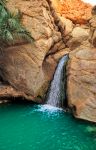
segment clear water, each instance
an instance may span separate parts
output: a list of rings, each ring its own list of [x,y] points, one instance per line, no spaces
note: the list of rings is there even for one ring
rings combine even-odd
[[[76,120],[69,114],[64,112],[60,109],[54,108],[56,107],[51,107],[47,105],[42,106],[38,105],[22,104],[7,104],[5,105],[0,105],[0,150],[96,150],[96,126],[85,122]]]

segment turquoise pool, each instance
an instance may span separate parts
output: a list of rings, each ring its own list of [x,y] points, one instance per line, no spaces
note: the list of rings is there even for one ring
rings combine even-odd
[[[0,105],[0,150],[95,150],[96,148],[96,131],[93,129],[96,129],[95,125],[91,124],[81,121],[75,120],[71,115],[71,114],[66,113],[60,109],[46,105],[41,106],[43,105],[23,104],[2,104],[4,105]]]

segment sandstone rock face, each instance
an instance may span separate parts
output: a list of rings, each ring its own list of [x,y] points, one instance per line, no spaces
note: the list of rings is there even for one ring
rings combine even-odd
[[[22,21],[24,25],[31,33],[35,41],[32,44],[21,42],[16,45],[16,44],[11,47],[8,48],[3,50],[3,54],[0,50],[0,76],[16,89],[24,93],[28,96],[38,97],[36,96],[42,97],[46,91],[48,87],[48,83],[51,79],[55,68],[57,63],[55,60],[51,60],[51,65],[47,60],[47,55],[50,50],[51,53],[51,48],[53,48],[54,50],[54,45],[58,45],[59,46],[55,46],[55,52],[56,51],[62,50],[65,46],[62,40],[61,34],[58,30],[58,28],[55,24],[54,19],[50,10],[50,7],[46,0],[40,0],[42,1],[36,0],[30,0],[26,1],[22,0],[10,0],[7,5],[10,10],[14,12],[15,11],[20,10],[23,16]],[[46,67],[46,61],[49,68],[47,70]],[[50,76],[48,73],[47,75],[49,69],[50,71]],[[58,43],[62,43],[62,46]]]
[[[88,34],[87,30],[86,30],[81,27],[75,27],[72,32],[71,34],[73,38],[79,38],[77,37],[84,38],[86,38],[84,39],[88,38],[89,34]]]
[[[71,51],[69,54],[69,58],[70,58],[67,69],[67,73],[68,77],[67,82],[67,88],[68,102],[69,106],[72,110],[75,117],[86,120],[94,122],[96,122],[96,48],[93,47],[96,47],[96,16],[93,12],[92,14],[93,14],[89,21],[89,24],[83,25],[75,25],[73,29],[69,36],[71,37],[67,40],[67,45],[70,49]],[[89,42],[90,40],[90,44]]]
[[[87,22],[90,18],[91,16],[91,12],[92,6],[89,4],[82,2],[84,1],[78,0],[56,0],[57,2],[58,3],[54,2],[56,4],[54,4],[57,10],[57,12],[61,14],[61,16],[63,16],[68,19],[72,20],[74,23],[78,23],[83,24]]]
[[[64,18],[66,17],[59,16],[60,19],[63,24],[64,28],[64,36],[66,36],[72,32],[73,28],[73,24],[71,20]]]
[[[96,49],[92,48],[91,49],[87,47],[83,48],[82,46],[81,48],[79,47],[80,48],[76,50],[71,52],[69,56],[70,58],[68,65],[67,71],[68,77],[68,81],[67,85],[68,89],[67,88],[68,94],[68,101],[69,107],[71,107],[75,116],[75,117],[91,121],[96,122]]]
[[[67,42],[66,45],[71,49],[69,50],[73,50],[77,48],[81,45],[83,45],[83,42],[87,40],[88,40],[89,36],[89,29],[86,25],[85,29],[83,26],[78,26],[80,27],[74,27],[74,28],[70,34],[70,38]]]

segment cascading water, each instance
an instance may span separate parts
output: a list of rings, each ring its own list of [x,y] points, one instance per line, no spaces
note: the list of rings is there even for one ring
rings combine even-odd
[[[68,59],[68,55],[64,55],[66,56],[63,56],[59,62],[55,73],[53,79],[51,83],[51,85],[49,89],[49,91],[47,97],[47,104],[50,105],[57,107],[61,107],[65,105],[64,104],[66,99],[66,91],[65,93],[66,89],[66,66]]]

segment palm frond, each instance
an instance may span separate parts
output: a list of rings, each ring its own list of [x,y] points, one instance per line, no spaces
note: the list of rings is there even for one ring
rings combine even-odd
[[[7,1],[8,0],[0,0],[0,4],[3,6],[5,6]]]
[[[15,42],[15,38],[17,37],[28,41],[29,42],[33,42],[34,40],[30,33],[30,32],[27,31],[22,24],[21,21],[22,14],[21,14],[19,10],[18,13],[13,13],[9,12],[6,8],[6,0],[0,0],[0,40],[5,42],[6,44],[10,43],[14,43]]]

